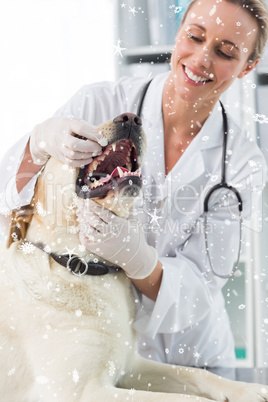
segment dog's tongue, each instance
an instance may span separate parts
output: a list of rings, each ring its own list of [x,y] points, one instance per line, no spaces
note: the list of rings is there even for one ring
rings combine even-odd
[[[140,176],[140,169],[139,169],[132,173],[127,169],[123,167],[119,167],[119,166],[113,170],[111,174],[106,176],[99,179],[99,183],[104,183],[108,182],[112,178],[121,177],[125,176],[132,175]]]

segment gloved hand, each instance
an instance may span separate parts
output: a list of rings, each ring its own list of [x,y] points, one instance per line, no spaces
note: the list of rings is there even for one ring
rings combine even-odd
[[[152,247],[148,245],[146,241],[140,225],[136,219],[126,219],[118,216],[89,199],[85,200],[79,199],[77,204],[77,217],[79,224],[79,237],[82,244],[91,252],[120,267],[126,272],[127,276],[133,279],[143,279],[150,275],[156,266],[158,259],[157,251]]]
[[[107,145],[107,140],[99,133],[95,127],[83,120],[70,117],[52,117],[35,127],[30,136],[30,151],[35,164],[42,165],[46,163],[50,156],[54,157],[62,162],[74,167],[78,167],[89,164],[92,160],[92,156],[95,156],[101,154],[103,146]],[[74,136],[76,134],[86,138],[87,140],[80,139]]]

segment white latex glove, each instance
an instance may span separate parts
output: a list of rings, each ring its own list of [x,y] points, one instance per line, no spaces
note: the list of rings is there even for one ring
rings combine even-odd
[[[46,163],[50,156],[54,157],[62,162],[74,167],[78,167],[89,164],[92,160],[92,156],[95,156],[101,154],[103,146],[107,145],[107,141],[97,129],[84,120],[70,117],[52,117],[35,127],[30,136],[30,151],[35,164],[42,165]],[[75,137],[74,134],[87,138],[87,140],[80,139]]]
[[[91,200],[82,200],[78,199],[77,217],[79,224],[79,236],[81,243],[85,246],[87,250],[120,267],[126,272],[127,276],[133,279],[143,279],[150,275],[156,266],[158,259],[157,251],[152,247],[147,244],[141,227],[137,220],[133,218],[127,219],[118,216]]]

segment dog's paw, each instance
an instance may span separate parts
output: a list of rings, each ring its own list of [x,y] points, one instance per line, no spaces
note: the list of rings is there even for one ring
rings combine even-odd
[[[235,389],[230,389],[226,390],[226,393],[225,402],[239,402],[237,401],[246,402],[268,402],[268,387],[264,385],[260,384],[254,384],[238,382],[239,383],[235,383],[236,385]]]

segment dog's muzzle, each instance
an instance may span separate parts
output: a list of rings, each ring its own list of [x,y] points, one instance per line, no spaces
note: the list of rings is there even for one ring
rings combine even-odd
[[[140,164],[141,140],[141,120],[137,115],[126,113],[115,118],[113,121],[114,128],[113,133],[113,139],[103,151],[101,155],[94,158],[90,164],[80,169],[77,179],[76,186],[76,192],[79,197],[84,198],[103,198],[111,191],[121,190],[122,188],[129,187],[129,196],[137,196],[142,185]]]

